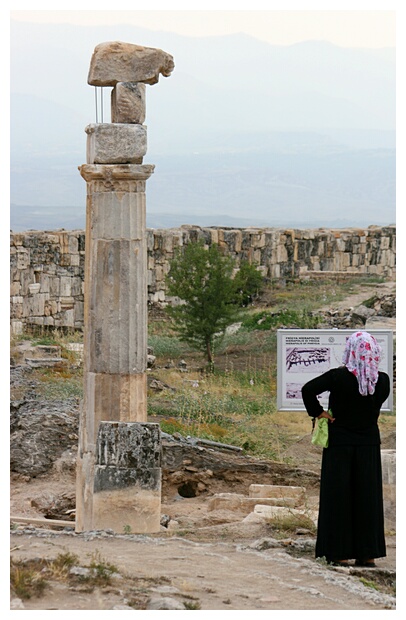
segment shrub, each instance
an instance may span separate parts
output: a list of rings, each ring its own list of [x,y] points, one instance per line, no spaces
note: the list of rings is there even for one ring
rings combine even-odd
[[[271,312],[263,311],[245,316],[242,321],[242,326],[248,330],[267,330],[276,329],[282,327],[292,327],[304,329],[311,329],[316,328],[319,322],[319,318],[311,312],[305,309],[301,310],[290,310],[286,309],[275,312]]]

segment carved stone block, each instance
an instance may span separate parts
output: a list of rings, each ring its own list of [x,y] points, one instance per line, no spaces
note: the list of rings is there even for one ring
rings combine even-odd
[[[147,130],[145,126],[137,124],[102,124],[89,124],[85,130],[87,134],[87,164],[141,164],[147,149]]]
[[[157,532],[160,528],[161,476],[161,445],[159,424],[108,422],[100,422],[96,446],[94,475],[93,518],[93,527],[97,529],[110,528],[119,533],[125,531],[140,533]]]
[[[140,82],[150,84],[158,83],[160,74],[168,78],[174,68],[173,57],[160,49],[141,46],[122,42],[116,41],[113,42],[105,42],[97,45],[92,56],[88,76],[88,84],[95,86],[114,86],[119,82]]]
[[[113,123],[130,123],[143,124],[146,115],[145,92],[146,89],[145,84],[140,83],[122,82],[118,82],[112,91],[111,102],[111,119]]]

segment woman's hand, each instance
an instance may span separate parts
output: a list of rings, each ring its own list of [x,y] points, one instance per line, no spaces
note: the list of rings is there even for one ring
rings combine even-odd
[[[335,419],[332,415],[325,411],[324,411],[316,418],[318,419],[323,418],[327,418],[330,422],[334,422],[335,420]]]

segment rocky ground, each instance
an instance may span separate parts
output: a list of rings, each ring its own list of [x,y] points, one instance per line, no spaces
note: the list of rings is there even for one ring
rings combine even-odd
[[[395,609],[394,585],[396,578],[396,540],[394,532],[387,532],[387,557],[378,559],[376,569],[332,567],[314,559],[315,530],[299,520],[290,532],[279,531],[268,522],[237,506],[229,509],[219,506],[212,510],[213,500],[220,493],[248,495],[249,484],[258,483],[306,487],[306,512],[317,508],[319,454],[317,448],[309,448],[310,440],[308,436],[296,445],[295,450],[308,453],[307,467],[312,463],[313,470],[252,459],[212,449],[200,450],[181,448],[182,464],[176,463],[164,471],[161,532],[153,535],[114,534],[110,532],[73,533],[74,524],[55,529],[29,520],[46,516],[52,519],[69,519],[69,507],[74,506],[75,476],[66,452],[49,474],[30,478],[21,474],[12,474],[11,516],[27,517],[27,523],[11,520],[11,556],[14,562],[44,559],[49,562],[66,553],[77,555],[70,575],[62,580],[51,572],[44,572],[48,583],[42,596],[23,600],[12,591],[12,609],[112,609],[293,610],[374,610]],[[84,570],[88,571],[95,557],[99,563],[115,565],[114,572],[107,583],[93,585],[82,576]],[[205,491],[192,497],[179,495],[187,484],[194,489],[199,483],[205,485]],[[166,441],[166,454],[173,454],[170,448]]]
[[[163,523],[160,533],[152,535],[115,534],[101,531],[75,534],[73,527],[55,528],[11,520],[11,556],[14,562],[44,559],[49,562],[64,554],[74,554],[76,558],[68,576],[62,579],[48,570],[43,573],[48,583],[42,596],[23,600],[13,591],[11,604],[13,609],[73,609],[77,610],[156,609],[247,610],[375,610],[395,609],[394,585],[396,578],[396,540],[393,531],[387,534],[387,557],[377,560],[377,569],[331,567],[314,559],[315,531],[299,521],[291,532],[278,531],[268,522],[238,507],[212,509],[210,500],[220,492],[247,494],[249,485],[257,482],[305,485],[307,509],[317,508],[318,473],[232,455],[223,456],[209,449],[203,457],[222,467],[218,471],[186,465],[176,470],[177,476],[166,472],[162,507]],[[24,481],[22,475],[14,475],[12,483],[11,515],[62,517],[49,511],[50,507],[63,511],[74,496],[75,477],[71,472],[55,472],[50,475]],[[107,583],[93,585],[83,577],[83,571],[89,571],[95,557],[99,564],[114,565],[113,573]],[[179,494],[179,484],[205,472],[208,492],[192,497],[184,497]]]
[[[219,526],[207,526],[200,531],[201,539],[197,541],[184,536],[173,535],[141,536],[119,535],[97,532],[77,535],[72,532],[52,532],[48,530],[24,528],[14,531],[11,537],[11,555],[14,560],[42,558],[51,559],[68,552],[77,556],[68,578],[61,580],[44,573],[49,583],[41,597],[33,597],[23,602],[14,595],[12,601],[12,609],[106,610],[135,609],[267,610],[358,610],[375,611],[396,608],[393,593],[395,548],[389,539],[388,557],[380,562],[377,569],[333,568],[314,561],[310,550],[314,541],[304,536],[278,540],[270,536],[265,525],[230,524]],[[114,564],[110,582],[96,587],[80,577],[93,558],[98,558],[98,563]],[[199,508],[189,506],[191,512]]]
[[[25,598],[14,588],[11,592],[11,609],[38,610],[143,610],[196,609],[207,610],[357,610],[374,611],[395,609],[396,541],[394,531],[387,532],[387,557],[379,559],[375,569],[332,567],[314,559],[315,532],[311,521],[297,523],[289,532],[280,530],[267,520],[235,503],[232,508],[213,504],[212,499],[221,492],[248,496],[250,484],[273,484],[304,487],[306,491],[303,510],[309,518],[317,511],[320,450],[310,444],[310,436],[304,437],[287,451],[291,465],[250,458],[235,452],[211,446],[196,446],[170,436],[164,437],[163,482],[161,531],[154,535],[102,532],[74,533],[75,467],[79,402],[74,398],[52,404],[33,419],[27,392],[36,390],[35,381],[30,380],[30,369],[18,362],[12,369],[11,449],[11,559],[20,572],[24,566],[47,580],[42,595]],[[44,518],[70,521],[59,528],[35,520]],[[385,448],[395,448],[395,436],[393,432],[383,438]],[[55,561],[62,557],[70,558],[69,567],[55,569]],[[348,300],[333,312],[339,313],[348,308]],[[359,303],[366,297],[362,292]]]

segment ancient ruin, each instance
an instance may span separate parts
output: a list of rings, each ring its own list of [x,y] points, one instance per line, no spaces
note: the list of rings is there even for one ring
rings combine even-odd
[[[160,74],[168,76],[174,67],[173,58],[161,50],[118,42],[110,42],[97,45],[92,56],[88,79],[90,85],[112,87],[112,123],[98,123],[87,126],[87,163],[78,168],[87,185],[86,246],[84,285],[84,400],[80,423],[77,472],[76,527],[77,532],[98,529],[111,529],[116,532],[130,531],[136,533],[156,532],[160,526],[161,451],[159,424],[147,424],[146,402],[147,336],[147,266],[145,186],[155,166],[142,164],[147,147],[146,128],[142,123],[145,118],[145,84],[156,84]]]
[[[223,253],[234,258],[238,264],[243,259],[255,261],[264,277],[277,280],[292,278],[343,277],[354,275],[379,276],[394,281],[396,276],[396,226],[379,227],[373,226],[363,229],[286,229],[264,228],[232,229],[213,227],[184,226],[174,229],[146,229],[147,256],[148,304],[164,304],[170,302],[166,294],[165,278],[176,248],[201,238],[208,247],[213,243],[218,243]],[[56,231],[12,233],[10,240],[10,277],[11,333],[18,334],[28,327],[82,329],[84,308],[83,286],[85,255],[85,232],[81,230],[63,231]]]

